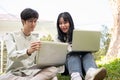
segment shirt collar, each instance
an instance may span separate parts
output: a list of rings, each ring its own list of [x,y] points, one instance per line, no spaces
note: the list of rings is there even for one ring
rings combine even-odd
[[[31,40],[31,34],[28,36],[25,35],[21,29],[21,35],[26,39]]]

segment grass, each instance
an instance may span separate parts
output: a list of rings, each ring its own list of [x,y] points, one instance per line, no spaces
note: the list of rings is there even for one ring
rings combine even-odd
[[[68,76],[63,76],[62,74],[62,77],[59,73],[58,76],[58,80],[70,80],[70,77]]]
[[[107,74],[104,80],[120,80],[120,59],[116,59],[110,62],[105,64],[100,63],[99,62],[98,67],[105,67],[107,70]],[[59,80],[70,80],[70,76],[64,76],[60,74],[57,75]]]
[[[107,75],[105,79],[106,80],[120,80],[120,59],[116,59],[106,64],[100,64],[97,66],[101,67],[105,67],[107,70]]]
[[[104,80],[120,80],[120,59],[116,59],[106,64],[98,64],[98,67],[105,67],[107,70],[107,74]],[[61,76],[59,73],[58,75],[58,79],[61,80],[70,80],[70,77],[68,76]]]

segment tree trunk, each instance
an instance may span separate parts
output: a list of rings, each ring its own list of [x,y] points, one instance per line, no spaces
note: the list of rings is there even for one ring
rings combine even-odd
[[[120,0],[110,0],[111,6],[113,13],[114,24],[112,30],[113,28],[112,32],[112,36],[108,51],[106,57],[107,61],[108,60],[114,59],[120,57]]]

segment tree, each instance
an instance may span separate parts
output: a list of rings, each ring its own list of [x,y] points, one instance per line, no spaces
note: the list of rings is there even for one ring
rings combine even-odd
[[[99,51],[98,51],[94,53],[95,59],[95,60],[99,60],[98,61],[102,59],[103,59],[107,52],[109,45],[111,37],[111,35],[109,29],[106,25],[100,25],[102,26],[101,37],[100,43],[100,47]]]
[[[110,3],[113,15],[114,23],[112,30],[111,36],[112,35],[110,44],[108,50],[106,57],[107,60],[111,60],[116,58],[120,58],[120,0],[110,0]]]

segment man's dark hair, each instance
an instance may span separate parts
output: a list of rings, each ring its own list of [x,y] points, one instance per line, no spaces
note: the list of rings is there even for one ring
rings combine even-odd
[[[27,8],[23,10],[20,15],[21,19],[26,20],[30,19],[31,18],[37,18],[38,20],[39,15],[37,11],[30,8]]]

